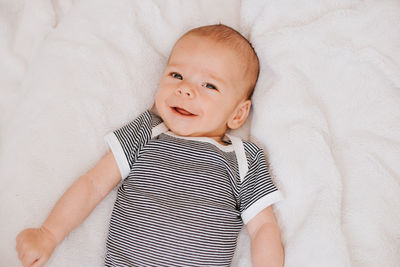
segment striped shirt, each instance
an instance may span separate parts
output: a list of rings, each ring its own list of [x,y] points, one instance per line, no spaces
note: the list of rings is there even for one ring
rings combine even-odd
[[[227,135],[225,146],[208,137],[186,137],[178,136],[168,130],[160,117],[147,110],[133,121],[119,129],[108,134],[105,138],[115,157],[123,179],[119,189],[111,217],[106,249],[105,266],[229,266],[235,250],[237,237],[241,228],[263,209],[281,199],[281,193],[274,185],[268,171],[263,151],[253,143],[241,140],[235,136]]]

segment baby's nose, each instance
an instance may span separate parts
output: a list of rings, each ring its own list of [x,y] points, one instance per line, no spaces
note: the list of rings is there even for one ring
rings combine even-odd
[[[177,88],[176,93],[179,96],[187,97],[189,98],[193,98],[194,96],[194,91],[192,89],[185,87],[179,87],[181,88]]]

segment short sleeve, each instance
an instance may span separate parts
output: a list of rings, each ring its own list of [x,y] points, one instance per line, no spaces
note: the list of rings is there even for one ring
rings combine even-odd
[[[248,159],[249,168],[240,188],[240,209],[242,220],[246,224],[255,216],[265,208],[283,199],[283,197],[281,193],[274,184],[269,173],[263,150],[258,147],[254,144],[245,142],[244,145]]]
[[[138,156],[141,149],[151,138],[152,134],[153,123],[153,117],[151,112],[146,111],[134,120],[122,127],[106,135],[104,139],[110,148],[117,162],[121,174],[123,180],[128,176],[131,169]]]

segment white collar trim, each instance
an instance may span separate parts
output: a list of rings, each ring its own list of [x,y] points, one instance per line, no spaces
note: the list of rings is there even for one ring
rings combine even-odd
[[[214,139],[207,137],[200,137],[182,136],[176,135],[176,134],[170,131],[168,131],[163,133],[174,137],[188,140],[192,140],[196,141],[205,142],[212,144],[218,148],[219,149],[225,152],[230,152],[234,151],[234,149],[233,145],[229,145],[225,146],[219,143]]]

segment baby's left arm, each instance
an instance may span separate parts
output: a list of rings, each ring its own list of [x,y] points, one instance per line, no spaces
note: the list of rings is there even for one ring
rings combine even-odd
[[[273,212],[272,205],[263,210],[259,213],[247,223],[247,230],[250,236],[251,240],[251,247],[252,263],[253,267],[266,267],[270,266],[277,267],[282,267],[284,264],[284,250],[281,242],[280,233],[276,219]]]

